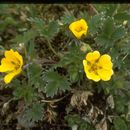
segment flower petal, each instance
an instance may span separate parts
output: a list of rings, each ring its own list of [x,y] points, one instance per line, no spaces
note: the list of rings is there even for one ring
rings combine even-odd
[[[15,57],[20,61],[20,64],[22,67],[23,63],[23,58],[18,52],[14,52]]]
[[[80,39],[82,35],[86,35],[88,30],[88,26],[85,20],[84,19],[80,19],[80,20],[74,22],[69,25],[69,28],[75,36],[79,39]]]
[[[82,30],[83,31],[78,32],[74,30],[73,33],[79,40],[82,36],[82,35],[86,35],[86,31]]]
[[[22,71],[23,70],[19,69],[17,70],[7,74],[4,78],[4,80],[6,84],[10,83],[12,79]]]
[[[100,66],[104,68],[105,69],[112,69],[113,63],[112,65],[111,58],[109,55],[105,54],[101,56],[98,63],[99,65]]]
[[[0,70],[0,72],[4,72],[13,71],[15,67],[14,65],[10,63],[9,59],[5,58],[4,57],[1,61]]]
[[[5,56],[6,58],[10,58],[11,60],[16,62],[20,62],[21,67],[23,64],[23,59],[21,55],[17,52],[12,50],[11,48],[9,51],[5,51]]]
[[[110,79],[113,74],[113,70],[112,69],[108,70],[104,69],[99,69],[97,70],[98,74],[103,81],[107,81],[110,80]]]
[[[95,51],[93,52],[89,52],[86,56],[86,60],[90,62],[91,63],[93,63],[100,58],[100,54],[99,51]]]
[[[83,30],[88,30],[88,26],[85,20],[84,19],[80,19],[79,21],[82,26]]]
[[[95,74],[95,72],[93,71],[90,72],[89,69],[90,71],[91,66],[87,65],[87,61],[85,60],[83,60],[84,70],[86,74],[86,77],[89,79],[91,79],[95,81],[96,82],[98,82],[100,79],[99,75]]]

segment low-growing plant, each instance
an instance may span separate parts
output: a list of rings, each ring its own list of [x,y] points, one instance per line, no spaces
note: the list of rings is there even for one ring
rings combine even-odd
[[[78,10],[78,14],[74,16],[74,12],[67,9],[65,5],[59,7],[67,10],[60,18],[55,18],[51,16],[49,20],[47,20],[37,14],[32,15],[31,10],[35,7],[28,4],[26,11],[31,14],[24,13],[23,11],[21,20],[26,23],[25,30],[18,32],[7,41],[7,44],[3,44],[0,40],[1,58],[0,72],[2,73],[1,82],[1,87],[5,88],[9,88],[13,91],[11,99],[8,103],[13,102],[18,105],[17,112],[17,119],[19,124],[24,127],[34,127],[38,121],[42,123],[61,124],[67,129],[78,130],[130,130],[130,124],[130,76],[130,20],[129,7],[126,5],[115,4],[97,5],[88,4],[88,7],[92,9],[92,14],[88,11]],[[13,12],[12,15],[0,13],[2,20],[2,25],[0,25],[0,32],[2,36],[9,25],[14,26],[19,30],[21,26],[17,20],[16,22]],[[21,7],[15,6],[16,10],[17,10]],[[0,5],[2,7],[5,5]]]

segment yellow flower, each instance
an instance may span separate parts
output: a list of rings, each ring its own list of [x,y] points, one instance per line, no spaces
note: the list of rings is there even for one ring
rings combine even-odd
[[[112,62],[111,61],[111,57],[109,55],[105,54],[101,56],[99,52],[97,51],[93,51],[95,52],[90,52],[86,55],[86,59],[84,60],[83,61],[84,70],[88,79],[95,80],[93,81],[98,82],[100,80],[106,81],[110,80],[110,79],[113,74],[114,73],[112,68],[113,66]]]
[[[11,48],[9,51],[5,51],[5,59],[4,57],[1,61],[0,70],[0,72],[4,72],[8,74],[4,77],[4,80],[6,84],[10,83],[12,79],[22,71],[23,62],[23,58],[22,57],[17,51],[13,51]]]
[[[88,26],[85,20],[84,19],[80,19],[80,20],[74,22],[69,25],[69,28],[75,36],[79,39],[80,39],[82,35],[86,35],[88,30]]]

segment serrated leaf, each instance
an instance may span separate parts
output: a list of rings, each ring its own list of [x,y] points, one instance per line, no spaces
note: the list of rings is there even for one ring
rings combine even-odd
[[[64,55],[57,65],[58,66],[62,67],[67,68],[67,69],[70,79],[71,82],[75,82],[81,79],[82,77],[83,72],[82,69],[83,71],[83,66],[82,62],[85,56],[85,53],[82,52],[79,47],[78,47],[74,45],[75,46],[71,46],[71,47],[66,55]]]
[[[128,130],[127,127],[126,123],[125,122],[122,118],[118,117],[116,119],[115,117],[113,124],[114,122],[114,126],[115,130]]]
[[[68,123],[69,126],[74,129],[74,128],[74,126],[78,125],[76,126],[78,127],[75,127],[76,128],[78,128],[78,130],[94,130],[91,124],[89,124],[86,120],[82,119],[79,115],[75,114],[73,115],[67,115],[65,118],[65,119]]]
[[[108,17],[104,23],[103,30],[104,35],[109,38],[110,38],[112,33],[113,33],[115,28],[113,19],[109,17]]]
[[[39,82],[40,83],[42,79],[41,80],[42,68],[40,66],[34,63],[29,66],[29,70],[30,82],[32,85],[40,86]],[[38,84],[39,84],[39,85],[38,85]]]
[[[58,91],[63,91],[71,89],[70,88],[69,84],[70,86],[70,84],[67,79],[63,76],[60,76],[57,72],[49,71],[50,72],[46,72],[44,75],[44,81],[48,82],[47,83],[45,89],[46,94],[49,98],[50,95],[52,97],[58,93]]]
[[[43,104],[37,103],[35,104],[33,104],[30,109],[29,107],[24,113],[23,118],[29,122],[36,122],[42,119],[43,115]]]
[[[32,30],[28,30],[26,33],[25,31],[23,35],[18,35],[11,41],[18,43],[26,43],[32,39],[34,39],[37,35],[38,34],[37,31]]]
[[[120,7],[120,4],[109,4],[108,8],[106,10],[106,16],[111,16],[111,17],[115,15]]]
[[[130,20],[130,14],[129,14],[126,12],[119,12],[121,13],[118,13],[113,17],[117,20],[121,20],[122,21],[126,20]]]
[[[35,17],[35,18],[30,17],[28,20],[34,24],[37,28],[38,29],[40,30],[44,28],[45,24],[45,23],[42,19],[38,18]]]
[[[127,53],[130,52],[130,42],[126,43],[125,43],[123,47],[122,46],[122,50],[125,52],[123,53]]]
[[[69,50],[67,54],[65,55],[64,56],[60,61],[58,64],[60,65],[58,66],[63,66],[64,67],[70,64],[81,65],[83,64],[81,64],[83,59],[84,59],[85,54],[80,50],[80,48],[75,45],[72,45],[70,49],[69,47]]]
[[[99,15],[96,15],[92,17],[88,24],[90,32],[90,33],[94,34],[97,33],[99,28],[101,28],[102,24],[101,19],[103,17],[100,13]]]
[[[126,30],[122,27],[117,27],[113,33],[112,32],[112,36],[111,36],[114,41],[115,41],[122,38],[126,33]]]
[[[34,103],[31,107],[30,105],[30,108],[26,108],[24,112],[18,116],[18,120],[19,124],[20,124],[25,127],[32,127],[36,124],[35,123],[42,119],[43,115],[43,104],[37,103],[35,105]]]
[[[79,71],[77,67],[74,67],[74,65],[68,67],[68,72],[70,76],[70,80],[73,82],[76,82],[78,80],[79,76]]]
[[[64,24],[68,24],[72,23],[75,19],[75,18],[73,14],[71,15],[67,13],[65,13],[61,18],[61,22]]]
[[[101,48],[103,50],[107,48],[114,43],[113,42],[111,39],[107,39],[109,38],[105,36],[101,34],[102,35],[97,36],[97,38],[95,40],[98,44],[103,46],[105,47]]]
[[[54,34],[58,33],[59,27],[58,23],[55,21],[50,22],[46,27],[45,25],[45,27],[42,31],[41,29],[42,35],[46,38],[48,39],[46,40],[50,40],[56,35]]]
[[[18,85],[14,87],[16,87],[13,93],[15,99],[18,100],[20,99],[24,99],[26,103],[31,103],[36,97],[36,93],[35,93],[33,88],[29,86],[25,85],[27,84],[22,84],[21,86],[20,82],[17,82],[16,85]]]

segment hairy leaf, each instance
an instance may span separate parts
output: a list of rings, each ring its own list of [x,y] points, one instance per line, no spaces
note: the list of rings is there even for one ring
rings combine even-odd
[[[65,76],[60,76],[57,72],[51,71],[47,72],[44,74],[44,81],[48,82],[46,83],[45,92],[46,90],[46,94],[49,98],[49,96],[53,97],[54,95],[58,93],[58,91],[63,91],[71,89],[70,88],[70,84],[67,79],[68,78],[63,77]]]

